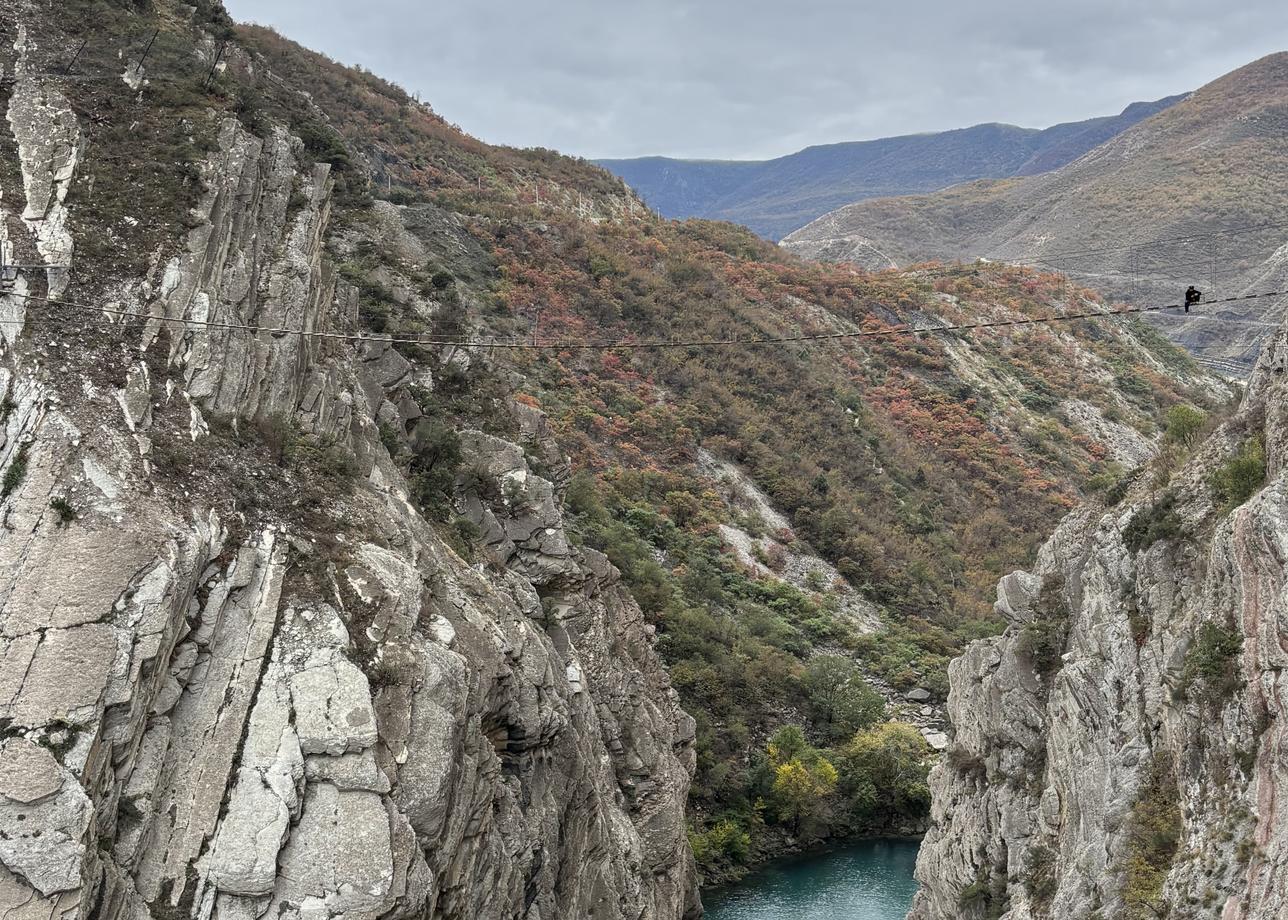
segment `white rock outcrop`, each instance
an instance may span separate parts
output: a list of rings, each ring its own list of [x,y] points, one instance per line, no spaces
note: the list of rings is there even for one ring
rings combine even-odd
[[[30,247],[70,259],[80,296],[127,305],[151,318],[142,326],[88,327],[55,362],[11,307],[0,362],[0,521],[0,906],[9,918],[133,920],[315,920],[390,917],[679,920],[699,911],[683,810],[694,762],[694,723],[679,707],[640,613],[604,557],[572,547],[564,532],[558,482],[533,473],[520,446],[477,432],[463,435],[472,463],[499,484],[496,501],[465,509],[485,529],[491,565],[470,566],[408,503],[408,485],[381,443],[376,420],[387,405],[416,418],[406,387],[433,382],[394,351],[272,331],[351,328],[355,292],[338,283],[325,246],[333,187],[326,167],[301,167],[301,144],[280,127],[259,138],[231,118],[220,123],[198,201],[138,285],[96,291],[56,232],[63,196],[77,191],[76,114],[45,87],[37,105],[16,88],[9,108],[28,188]],[[316,500],[237,433],[277,425],[345,452],[354,478]],[[557,456],[543,419],[529,409],[519,421],[533,456]],[[36,160],[56,162],[50,176],[34,176]],[[179,319],[213,320],[223,326],[183,327]]]
[[[975,642],[950,667],[953,734],[947,755],[931,774],[933,823],[916,870],[920,885],[911,920],[990,916],[1010,918],[1219,917],[1223,920],[1268,920],[1288,916],[1288,734],[1288,691],[1282,679],[1288,644],[1288,385],[1279,341],[1264,353],[1241,408],[1182,467],[1166,475],[1145,469],[1121,506],[1083,508],[1071,514],[1041,551],[1034,572],[1009,575],[999,585],[997,611],[1010,625],[1001,637]],[[1215,470],[1254,439],[1265,444],[1267,480],[1251,497],[1231,511],[1213,492]]]

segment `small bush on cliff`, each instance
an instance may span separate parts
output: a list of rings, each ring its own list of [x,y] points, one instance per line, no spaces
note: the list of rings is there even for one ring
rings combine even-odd
[[[1026,859],[1024,884],[1034,906],[1038,911],[1044,913],[1048,910],[1058,887],[1057,876],[1057,853],[1050,846],[1040,844],[1032,847]]]
[[[1260,438],[1252,438],[1214,472],[1211,481],[1213,492],[1217,500],[1230,510],[1243,504],[1264,484],[1266,475],[1266,460],[1264,446]]]
[[[24,446],[13,457],[0,483],[0,500],[5,499],[17,489],[25,476],[28,464],[26,447]]]
[[[1204,623],[1200,628],[1198,636],[1187,652],[1179,690],[1181,696],[1195,695],[1197,699],[1210,705],[1219,706],[1240,688],[1242,680],[1237,661],[1242,651],[1243,637],[1241,632],[1216,623]]]
[[[452,522],[451,526],[440,531],[444,538],[453,549],[464,559],[471,562],[476,561],[480,547],[482,536],[481,529],[466,517],[458,516]]]
[[[1167,911],[1162,899],[1162,889],[1173,862],[1180,840],[1182,825],[1173,764],[1169,756],[1160,752],[1154,757],[1131,814],[1128,831],[1128,852],[1123,897],[1126,908],[1126,917],[1135,920],[1165,916]]]
[[[397,429],[393,424],[381,421],[378,428],[380,440],[392,459],[397,460],[401,455],[403,450],[401,438]]]
[[[459,437],[453,429],[441,423],[424,423],[417,426],[413,438],[409,483],[414,501],[426,516],[439,520],[444,519],[449,508],[456,477],[462,462],[462,456]]]
[[[275,413],[270,415],[259,417],[254,420],[254,426],[264,446],[275,463],[282,467],[288,466],[293,462],[300,439],[300,431],[290,416],[282,413]]]
[[[1176,493],[1167,492],[1152,505],[1136,512],[1123,532],[1123,544],[1134,553],[1139,552],[1148,548],[1160,540],[1174,539],[1184,532],[1183,522],[1175,509],[1177,498]]]
[[[1024,625],[1020,633],[1018,647],[1021,653],[1031,660],[1036,671],[1044,677],[1057,669],[1065,649],[1069,628],[1069,611],[1062,595],[1063,579],[1057,576],[1051,576],[1044,579],[1032,620]]]
[[[1105,489],[1102,496],[1106,506],[1111,507],[1117,506],[1126,496],[1135,476],[1129,473],[1123,476]]]
[[[230,39],[235,36],[235,23],[221,3],[216,0],[196,0],[193,4],[199,22],[219,40]]]
[[[688,835],[695,859],[699,866],[713,866],[726,873],[747,863],[751,856],[751,836],[739,821],[733,818],[721,818],[710,829],[702,830],[691,826]]]
[[[1137,648],[1141,648],[1148,637],[1151,625],[1150,617],[1148,611],[1141,608],[1139,599],[1133,591],[1124,601],[1126,608],[1128,620],[1134,642]]]
[[[979,755],[974,753],[963,747],[955,745],[949,749],[946,756],[948,764],[958,773],[971,778],[975,783],[983,782],[987,777],[987,766],[985,760]]]
[[[1010,906],[1005,875],[982,867],[975,881],[963,888],[959,895],[959,905],[966,916],[986,920],[996,920],[1006,913]]]
[[[1084,488],[1088,494],[1100,494],[1107,505],[1116,504],[1125,493],[1131,479],[1131,475],[1116,463],[1109,463],[1100,471],[1090,476],[1087,480]]]
[[[331,487],[347,487],[359,474],[360,466],[356,457],[345,445],[336,440],[305,434],[298,434],[291,449],[290,462],[293,468],[307,470],[321,478],[317,481],[327,481]]]

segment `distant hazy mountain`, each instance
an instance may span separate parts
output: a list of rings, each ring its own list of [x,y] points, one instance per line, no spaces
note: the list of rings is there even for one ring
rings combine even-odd
[[[1173,303],[1190,282],[1217,297],[1280,289],[1288,282],[1288,52],[1258,60],[1203,87],[1181,102],[1145,120],[1060,169],[1032,177],[970,183],[931,194],[857,202],[822,217],[782,241],[793,252],[810,257],[885,266],[929,259],[971,259],[979,257],[1034,263],[1069,273],[1121,299],[1155,303]],[[1220,323],[1206,310],[1200,316],[1166,315],[1158,317],[1172,337],[1215,367],[1246,374],[1284,302],[1260,299],[1219,307]]]
[[[1059,125],[1042,130],[993,123],[944,132],[810,147],[793,154],[768,161],[684,160],[660,157],[596,161],[631,185],[649,205],[669,218],[702,217],[739,222],[766,238],[778,240],[816,218],[843,205],[870,198],[930,192],[975,179],[1031,175],[1060,167],[1133,125],[1183,99],[1183,95],[1128,106],[1121,114]]]

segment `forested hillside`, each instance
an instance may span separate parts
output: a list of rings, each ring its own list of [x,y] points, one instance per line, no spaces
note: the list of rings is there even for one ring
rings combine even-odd
[[[1157,437],[1221,406],[1229,392],[1147,328],[1130,322],[1083,320],[969,333],[764,345],[611,348],[601,344],[884,330],[995,318],[1044,317],[1107,306],[1096,294],[1053,275],[995,266],[873,274],[801,260],[728,223],[658,221],[604,169],[548,151],[497,148],[471,138],[398,88],[371,74],[342,67],[259,27],[233,27],[218,5],[141,4],[126,18],[112,4],[75,0],[75,15],[43,13],[23,66],[50,74],[84,41],[82,72],[117,76],[157,28],[146,69],[108,80],[69,80],[60,92],[92,129],[74,146],[65,206],[76,239],[74,272],[50,276],[76,304],[134,303],[151,317],[147,367],[112,370],[128,349],[104,345],[105,363],[67,372],[68,393],[156,385],[182,362],[201,361],[240,381],[275,372],[313,397],[291,366],[235,351],[236,333],[196,341],[180,322],[236,321],[273,348],[305,339],[286,332],[307,321],[335,338],[301,347],[335,379],[358,373],[379,438],[327,441],[295,415],[240,404],[231,385],[197,374],[174,391],[201,401],[208,418],[161,412],[146,437],[150,475],[178,495],[198,486],[234,518],[270,508],[306,525],[315,549],[301,571],[315,589],[352,565],[345,504],[406,479],[407,501],[487,586],[511,586],[521,557],[523,624],[557,647],[573,624],[591,636],[587,649],[647,663],[637,635],[595,632],[601,595],[569,603],[595,562],[572,563],[563,535],[608,557],[641,609],[684,707],[697,719],[691,840],[709,878],[735,873],[765,852],[829,834],[916,828],[926,809],[927,734],[886,716],[914,717],[900,702],[915,687],[942,698],[948,660],[968,639],[998,630],[990,598],[996,578],[1023,562],[1080,495],[1116,498]],[[516,704],[470,723],[492,741],[506,769],[561,737],[558,720],[514,727]],[[348,624],[374,693],[401,694],[408,670],[372,652],[384,626],[358,618]],[[660,717],[623,727],[661,775],[689,749],[676,728],[675,751],[649,750],[649,726],[680,724]],[[286,177],[271,188],[238,177],[258,143]],[[653,774],[631,761],[615,779],[643,809]],[[666,699],[667,684],[641,664],[643,677],[607,684],[626,698],[647,678],[651,699]],[[573,661],[554,682],[571,695],[583,685]],[[409,540],[392,526],[373,539],[391,553]],[[280,205],[282,225],[270,227],[250,209]],[[487,665],[501,687],[513,683],[508,664]],[[617,577],[606,566],[591,579],[607,593]],[[254,258],[281,260],[261,274]]]
[[[458,425],[488,425],[493,399],[509,393],[546,413],[574,465],[566,500],[578,538],[609,554],[659,633],[660,646],[685,706],[698,718],[699,770],[693,793],[697,821],[717,836],[699,841],[699,857],[719,872],[756,849],[766,821],[811,834],[914,823],[925,799],[912,790],[871,801],[847,738],[881,719],[881,706],[854,679],[856,666],[900,692],[919,686],[943,694],[947,661],[968,638],[994,631],[990,594],[997,577],[1021,561],[1081,494],[1118,488],[1177,404],[1215,408],[1226,393],[1144,326],[1085,321],[963,337],[880,338],[868,342],[722,348],[409,350],[438,368],[434,404]],[[375,206],[339,217],[369,224],[375,244],[335,241],[342,272],[359,284],[368,328],[503,342],[590,342],[766,336],[1008,316],[1040,316],[1101,303],[1095,294],[1052,275],[999,268],[878,274],[801,261],[730,224],[658,221],[599,168],[547,152],[494,148],[468,138],[394,87],[320,59],[262,29],[243,29],[241,37],[290,82],[307,91],[350,153],[317,149],[355,177],[370,169]],[[776,768],[826,759],[813,748],[796,758],[768,752],[769,734],[792,723],[849,770],[834,783],[803,779],[826,807],[775,798]],[[771,803],[768,815],[751,808],[761,798]]]

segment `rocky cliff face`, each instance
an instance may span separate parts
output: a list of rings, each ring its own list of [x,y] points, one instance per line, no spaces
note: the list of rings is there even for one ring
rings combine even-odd
[[[1218,917],[1229,920],[1284,917],[1288,911],[1288,842],[1283,795],[1288,777],[1283,674],[1287,644],[1288,473],[1286,356],[1281,334],[1263,355],[1241,408],[1177,469],[1148,471],[1116,508],[1088,507],[1072,514],[1045,546],[1034,571],[1008,575],[999,586],[997,608],[1011,623],[1004,636],[974,643],[951,667],[952,748],[932,774],[934,826],[921,852],[917,875],[923,884],[910,917]],[[1241,471],[1243,489],[1231,489],[1231,474]],[[1264,446],[1264,485],[1257,452]]]
[[[100,285],[78,274],[77,233],[63,202],[93,180],[78,169],[85,147],[78,116],[54,80],[23,64],[34,40],[21,31],[7,118],[18,148],[0,201],[5,262],[36,263],[2,293],[0,472],[0,903],[9,918],[253,918],[257,917],[678,918],[698,912],[682,812],[693,763],[693,722],[680,709],[637,608],[603,557],[571,548],[561,529],[562,460],[535,410],[512,404],[516,444],[479,432],[461,437],[475,472],[503,501],[465,503],[487,540],[487,560],[466,564],[412,506],[407,483],[378,434],[377,419],[420,417],[413,393],[432,390],[432,380],[379,340],[362,345],[297,332],[351,332],[355,293],[336,279],[325,250],[333,192],[327,166],[302,167],[299,142],[280,126],[256,136],[231,117],[215,124],[213,149],[199,165],[202,193],[187,223],[163,239],[145,279]],[[48,304],[72,279],[77,300],[112,312]],[[543,457],[541,477],[524,458]]]

